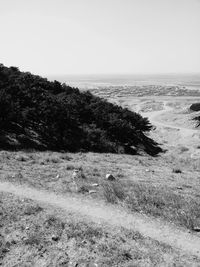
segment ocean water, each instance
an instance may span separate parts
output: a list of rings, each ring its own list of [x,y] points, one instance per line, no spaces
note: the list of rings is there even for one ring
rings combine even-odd
[[[83,89],[91,89],[112,86],[137,86],[154,85],[173,86],[177,86],[184,87],[188,89],[196,89],[200,90],[200,73],[198,74],[163,74],[133,75],[128,74],[126,75],[119,74],[113,75],[57,75],[47,77],[51,80],[57,80],[68,85],[76,87]]]

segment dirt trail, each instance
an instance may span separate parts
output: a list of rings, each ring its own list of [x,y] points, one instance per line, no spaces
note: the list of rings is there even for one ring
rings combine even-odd
[[[143,236],[152,238],[153,239],[166,244],[190,254],[195,255],[200,257],[200,238],[187,232],[183,229],[177,228],[172,225],[161,222],[155,219],[149,218],[146,216],[135,213],[136,214],[129,214],[124,210],[114,207],[103,204],[95,203],[89,200],[84,200],[80,198],[71,197],[70,195],[63,197],[50,192],[44,191],[40,191],[36,189],[30,188],[26,186],[17,186],[7,182],[0,182],[0,191],[3,192],[11,193],[17,196],[34,200],[44,204],[51,205],[62,209],[67,212],[72,212],[81,216],[86,217],[92,221],[100,223],[106,223],[113,226],[122,227],[140,232]]]
[[[198,130],[196,129],[191,129],[184,127],[174,125],[166,123],[166,122],[159,121],[158,118],[161,115],[168,112],[173,111],[173,108],[167,105],[168,103],[168,101],[163,101],[163,110],[159,111],[156,111],[144,113],[141,115],[147,116],[152,124],[154,124],[158,126],[170,128],[174,129],[179,130],[181,135],[186,136],[191,135],[198,132]]]

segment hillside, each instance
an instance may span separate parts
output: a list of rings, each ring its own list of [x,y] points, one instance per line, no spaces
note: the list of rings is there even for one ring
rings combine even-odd
[[[50,266],[54,267],[63,266],[94,266],[98,267],[159,266],[200,266],[199,250],[200,246],[199,234],[193,231],[194,226],[199,228],[200,217],[199,178],[199,159],[183,159],[188,150],[180,155],[174,151],[171,155],[164,153],[158,157],[96,153],[72,153],[21,151],[0,151],[0,202],[1,224],[0,247],[0,265],[5,266]],[[74,191],[72,172],[77,169],[81,169],[84,178],[81,183],[80,191]],[[110,172],[116,177],[117,181],[107,181],[104,176]],[[92,189],[95,182],[100,186],[95,187],[96,193],[89,194],[88,189]],[[172,169],[178,165],[182,173],[175,173]]]
[[[6,67],[1,64],[0,67],[0,149],[15,149],[32,148],[41,150],[68,151],[74,152],[81,151],[107,152],[116,153],[125,153],[134,154],[140,151],[144,151],[152,155],[159,153],[161,149],[156,142],[147,137],[146,133],[150,131],[152,126],[147,119],[136,113],[113,104],[93,95],[89,92],[80,92],[77,88],[73,88],[57,81],[51,82],[44,78],[32,74],[28,72],[21,72],[17,67]]]
[[[197,113],[188,111],[189,106],[196,101],[200,100],[195,97],[144,97],[132,98],[126,97],[117,99],[122,106],[135,110],[148,117],[155,129],[148,133],[148,137],[158,141],[166,151],[158,157],[104,153],[77,153],[50,151],[21,150],[17,151],[0,151],[0,212],[1,216],[0,255],[0,265],[5,266],[95,266],[118,266],[123,267],[136,266],[200,266],[200,241],[199,237],[200,221],[200,199],[199,195],[200,151],[199,143],[200,133],[192,119]],[[74,173],[79,170],[80,178],[77,182],[77,188],[74,183]],[[110,173],[116,179],[111,181],[105,178]],[[19,135],[6,132],[8,137]],[[36,135],[34,140],[42,141]]]

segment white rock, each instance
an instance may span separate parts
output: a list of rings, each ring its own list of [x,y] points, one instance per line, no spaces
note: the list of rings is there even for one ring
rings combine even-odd
[[[98,192],[95,190],[89,190],[89,194],[92,194]]]
[[[97,183],[95,183],[90,186],[94,187],[98,187],[100,185]]]
[[[110,181],[116,180],[114,176],[111,174],[106,174],[106,179]]]

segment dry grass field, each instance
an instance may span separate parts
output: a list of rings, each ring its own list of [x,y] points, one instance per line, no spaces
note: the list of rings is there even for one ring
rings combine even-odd
[[[199,193],[200,189],[199,182],[200,164],[198,159],[190,159],[184,156],[188,151],[181,152],[186,148],[180,147],[180,158],[170,155],[165,155],[155,158],[144,156],[134,156],[107,154],[84,153],[72,154],[67,154],[47,152],[1,152],[1,180],[16,183],[24,184],[39,189],[45,189],[60,194],[70,194],[74,196],[78,195],[85,198],[103,201],[118,205],[123,205],[129,210],[138,212],[161,218],[170,222],[183,226],[192,230],[195,226],[200,226],[200,197]],[[79,193],[75,191],[72,180],[73,169],[81,169],[85,177],[82,182]],[[107,173],[111,173],[116,177],[117,181],[111,182],[106,181],[105,177]],[[89,194],[89,190],[96,190],[95,194]],[[94,188],[92,185],[97,183],[100,186]]]
[[[122,228],[114,228],[107,225],[91,223],[71,214],[67,214],[60,210],[39,204],[27,199],[20,199],[8,194],[0,193],[0,201],[4,203],[0,210],[1,214],[0,262],[2,266],[67,266],[192,266],[200,264],[200,260],[196,257],[185,254],[166,245],[155,241],[149,238],[144,238],[140,233]]]

